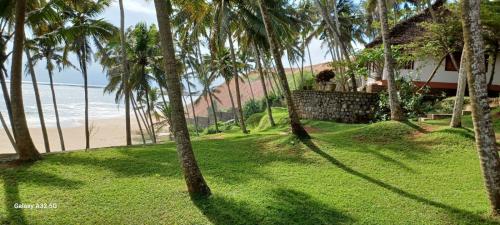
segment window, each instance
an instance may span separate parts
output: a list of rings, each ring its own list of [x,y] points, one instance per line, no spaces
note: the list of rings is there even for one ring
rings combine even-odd
[[[445,64],[445,71],[458,71],[458,69],[454,66],[450,56],[450,54],[449,53],[446,57]],[[452,54],[457,64],[458,68],[460,68],[461,54],[461,52],[457,52]]]

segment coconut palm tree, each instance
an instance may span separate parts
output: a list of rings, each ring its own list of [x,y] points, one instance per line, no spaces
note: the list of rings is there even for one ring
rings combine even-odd
[[[130,88],[128,82],[128,78],[130,73],[128,63],[126,50],[125,37],[125,18],[123,0],[119,0],[120,16],[120,25],[121,55],[122,57],[121,61],[123,73],[124,95],[125,112],[126,134],[126,142],[128,146],[132,144],[131,134],[130,111]]]
[[[66,49],[75,52],[78,60],[79,67],[83,77],[84,82],[85,102],[85,148],[89,150],[90,146],[89,108],[88,97],[88,63],[91,62],[93,53],[92,42],[97,46],[99,46],[104,42],[114,36],[117,32],[116,27],[102,19],[95,18],[102,13],[110,4],[111,0],[107,0],[87,1],[89,0],[77,1],[71,0],[65,8],[64,15],[70,25],[70,26],[63,31],[66,42]]]
[[[390,107],[391,111],[391,119],[396,121],[400,121],[404,120],[404,115],[402,111],[396,88],[394,73],[394,60],[392,54],[391,45],[389,41],[389,29],[387,15],[387,11],[386,2],[383,0],[378,0],[379,18],[380,16],[381,31],[384,49],[384,61],[385,59],[384,68],[384,77],[386,77],[387,81]]]
[[[16,0],[15,15],[15,28],[13,51],[12,56],[11,79],[11,102],[14,130],[15,130],[14,134],[17,147],[16,149],[19,155],[19,161],[23,162],[30,161],[35,161],[41,159],[41,155],[36,148],[31,137],[28,127],[25,113],[22,92],[22,66],[25,35],[24,31],[26,8],[26,0]]]
[[[198,166],[193,152],[183,108],[179,76],[177,76],[177,63],[175,53],[170,17],[172,7],[170,1],[158,0],[154,0],[156,10],[163,56],[165,71],[167,75],[167,80],[168,92],[171,110],[172,123],[178,154],[181,159],[182,167],[188,190],[191,196],[209,196],[211,192]]]
[[[281,56],[278,41],[269,17],[267,6],[268,2],[264,5],[263,0],[258,0],[258,5],[260,9],[261,15],[264,22],[267,37],[272,54],[277,67],[279,79],[284,92],[285,99],[286,99],[292,132],[296,136],[301,139],[310,139],[309,135],[302,125],[299,118],[297,111],[296,111],[294,102],[292,98],[291,93],[287,80],[285,71],[281,60]]]
[[[52,35],[59,29],[62,24],[54,23],[39,23],[33,30],[34,34],[42,38],[35,38],[33,41],[34,43],[32,47],[34,53],[35,53],[32,57],[33,63],[37,63],[42,60],[45,60],[45,68],[47,69],[49,77],[49,82],[51,90],[52,101],[55,113],[56,123],[62,152],[66,150],[65,145],[64,138],[60,121],[59,112],[55,90],[53,76],[53,72],[56,67],[60,70],[62,69],[62,66],[74,67],[67,59],[65,54],[62,54],[64,47],[60,46],[54,39],[49,37]]]
[[[461,3],[461,13],[464,41],[464,47],[466,58],[466,64],[467,78],[469,85],[469,92],[472,104],[472,117],[474,126],[476,145],[480,158],[481,165],[492,214],[496,216],[500,215],[500,160],[496,142],[495,133],[488,103],[488,99],[485,62],[484,49],[484,43],[480,19],[480,0],[463,0]]]

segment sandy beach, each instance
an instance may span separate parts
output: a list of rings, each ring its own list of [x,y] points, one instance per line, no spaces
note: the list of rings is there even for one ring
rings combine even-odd
[[[116,118],[101,120],[91,120],[90,125],[92,129],[90,142],[91,148],[95,148],[115,146],[121,146],[126,144],[125,136],[125,119],[118,117]],[[81,125],[70,127],[63,127],[63,134],[67,151],[68,150],[79,150],[85,148],[85,132],[83,122],[80,122]],[[61,150],[57,128],[53,127],[48,127],[47,130],[52,153],[53,152],[61,151]],[[15,153],[15,152],[2,127],[0,130],[0,154],[9,153]],[[34,142],[38,149],[41,153],[45,152],[42,133],[40,128],[31,128],[30,132]],[[132,131],[133,144],[141,144],[142,142],[140,131],[136,122],[135,117],[131,117]]]

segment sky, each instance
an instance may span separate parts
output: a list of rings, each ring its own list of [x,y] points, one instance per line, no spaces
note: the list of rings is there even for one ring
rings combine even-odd
[[[145,22],[148,24],[156,24],[156,15],[153,1],[137,0],[123,0],[125,11],[125,27],[133,26],[139,22]],[[83,80],[81,73],[79,71],[72,69],[65,69],[61,71],[55,71],[54,78],[54,82],[57,83],[82,84]],[[96,86],[105,86],[107,82],[106,76],[102,69],[101,65],[97,62],[93,62],[89,67],[88,71],[89,85]],[[313,64],[317,64],[330,61],[326,55],[327,49],[321,47],[321,41],[317,40],[313,40],[310,46],[311,55]],[[101,17],[118,27],[120,23],[120,15],[118,1],[114,0],[112,4],[101,16]],[[36,65],[35,69],[37,73],[38,81],[42,83],[49,81],[47,71],[44,66],[45,62],[41,61]],[[69,58],[75,66],[78,64],[74,56]],[[284,66],[289,67],[287,60],[283,60]],[[27,75],[24,79],[29,82],[30,78]],[[304,64],[309,65],[308,59]]]

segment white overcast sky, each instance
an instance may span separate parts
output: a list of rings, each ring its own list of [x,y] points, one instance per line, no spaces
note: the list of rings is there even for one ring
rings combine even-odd
[[[125,22],[127,28],[139,22],[145,22],[148,24],[156,23],[156,16],[153,1],[137,0],[124,0],[125,13],[126,17]],[[61,83],[82,84],[83,82],[80,72],[72,69],[66,69],[60,72],[56,72],[54,78],[56,83]],[[106,76],[98,62],[94,62],[89,67],[89,85],[104,86],[106,83]],[[329,56],[325,56],[327,52],[327,48],[322,48],[320,41],[314,40],[310,46],[311,53],[313,64],[323,63],[330,60]],[[101,17],[119,27],[120,18],[118,2],[119,1],[115,0],[111,6],[105,12]],[[40,62],[36,67],[37,75],[39,82],[48,82],[48,76],[47,72],[43,66],[44,62]],[[288,63],[286,59],[283,62],[286,68],[288,67]],[[73,64],[77,65],[77,61],[73,59]],[[309,65],[308,59],[305,65]],[[29,80],[28,76],[24,79]]]

